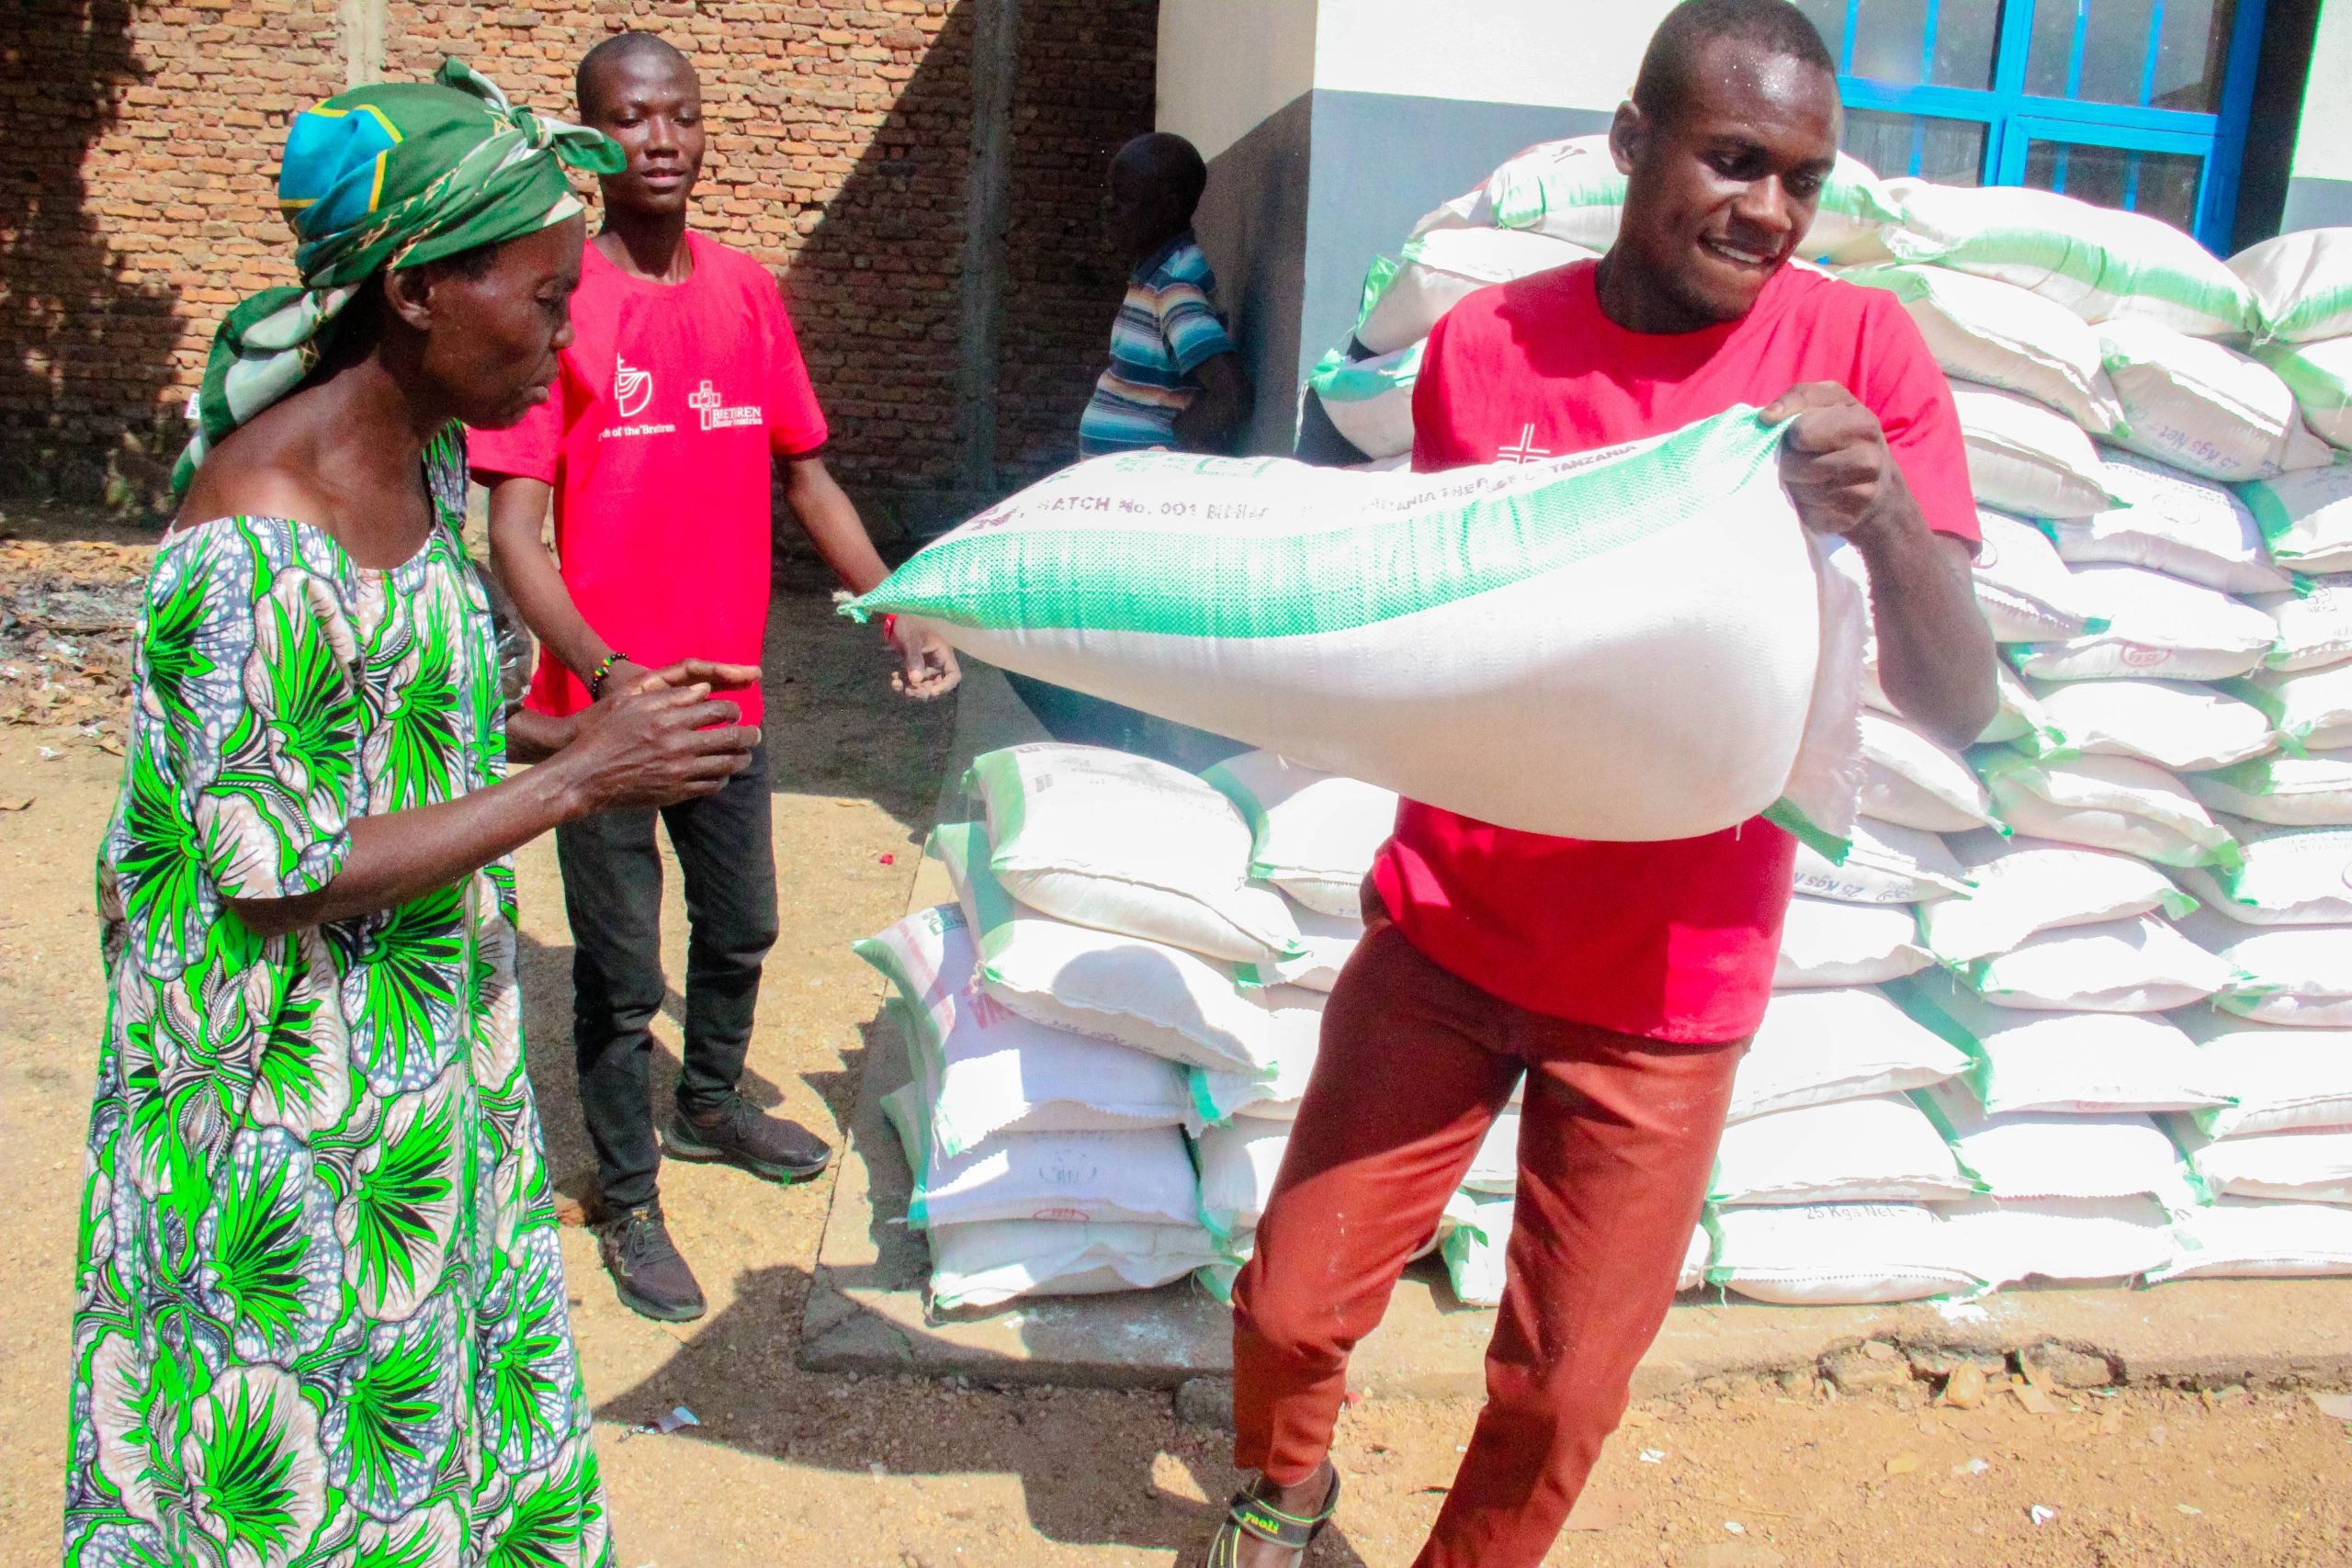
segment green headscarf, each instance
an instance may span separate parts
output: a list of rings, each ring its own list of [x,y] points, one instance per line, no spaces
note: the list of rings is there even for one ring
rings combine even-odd
[[[214,337],[197,403],[199,428],[175,468],[174,491],[183,492],[213,445],[298,387],[328,348],[337,319],[361,283],[381,269],[414,266],[537,231],[582,211],[563,165],[610,175],[626,164],[621,149],[604,134],[513,107],[501,89],[460,61],[448,59],[432,84],[381,84],[353,89],[302,113],[289,129],[278,185],[280,206],[300,242],[295,256],[303,286],[263,289],[233,309]]]

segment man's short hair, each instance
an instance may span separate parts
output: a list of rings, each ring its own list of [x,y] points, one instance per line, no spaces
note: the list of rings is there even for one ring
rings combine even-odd
[[[610,36],[593,47],[581,60],[575,73],[575,103],[579,113],[585,118],[590,112],[591,84],[603,70],[642,58],[658,57],[666,62],[673,61],[692,71],[692,64],[687,56],[656,33],[628,29]]]
[[[1137,165],[1147,177],[1168,186],[1179,196],[1188,212],[1196,207],[1204,191],[1207,178],[1205,164],[1194,145],[1182,136],[1167,132],[1152,132],[1136,137],[1122,147],[1115,157]]]
[[[1723,39],[1752,44],[1770,54],[1792,58],[1836,76],[1838,64],[1813,23],[1790,0],[1681,0],[1657,27],[1645,51],[1632,94],[1634,101],[1650,116],[1669,119],[1686,102],[1694,69],[1707,44]]]

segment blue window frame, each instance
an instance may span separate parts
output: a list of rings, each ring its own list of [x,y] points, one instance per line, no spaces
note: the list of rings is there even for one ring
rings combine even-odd
[[[2228,248],[2261,36],[2265,0],[1797,0],[1838,55],[1848,117],[1847,147],[1883,175],[1912,174],[1949,183],[2030,185],[2169,219],[2217,251]]]

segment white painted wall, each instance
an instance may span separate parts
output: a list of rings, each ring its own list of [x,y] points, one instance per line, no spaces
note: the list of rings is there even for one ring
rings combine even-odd
[[[1673,0],[1323,0],[1316,39],[1314,85],[1322,89],[1611,111],[1629,94],[1645,48]]]
[[[1317,27],[1317,0],[1161,0],[1159,16],[1156,128],[1189,138],[1204,159],[1213,159],[1272,115],[1314,88]]]
[[[2335,0],[2322,6],[2291,171],[2294,177],[2352,180],[2352,94],[2344,89],[2352,77],[2352,4]]]

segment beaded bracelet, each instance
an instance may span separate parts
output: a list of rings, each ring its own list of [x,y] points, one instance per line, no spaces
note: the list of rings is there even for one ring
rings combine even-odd
[[[587,677],[586,684],[593,701],[601,700],[602,688],[612,670],[617,663],[626,661],[627,656],[616,650],[608,653]]]

